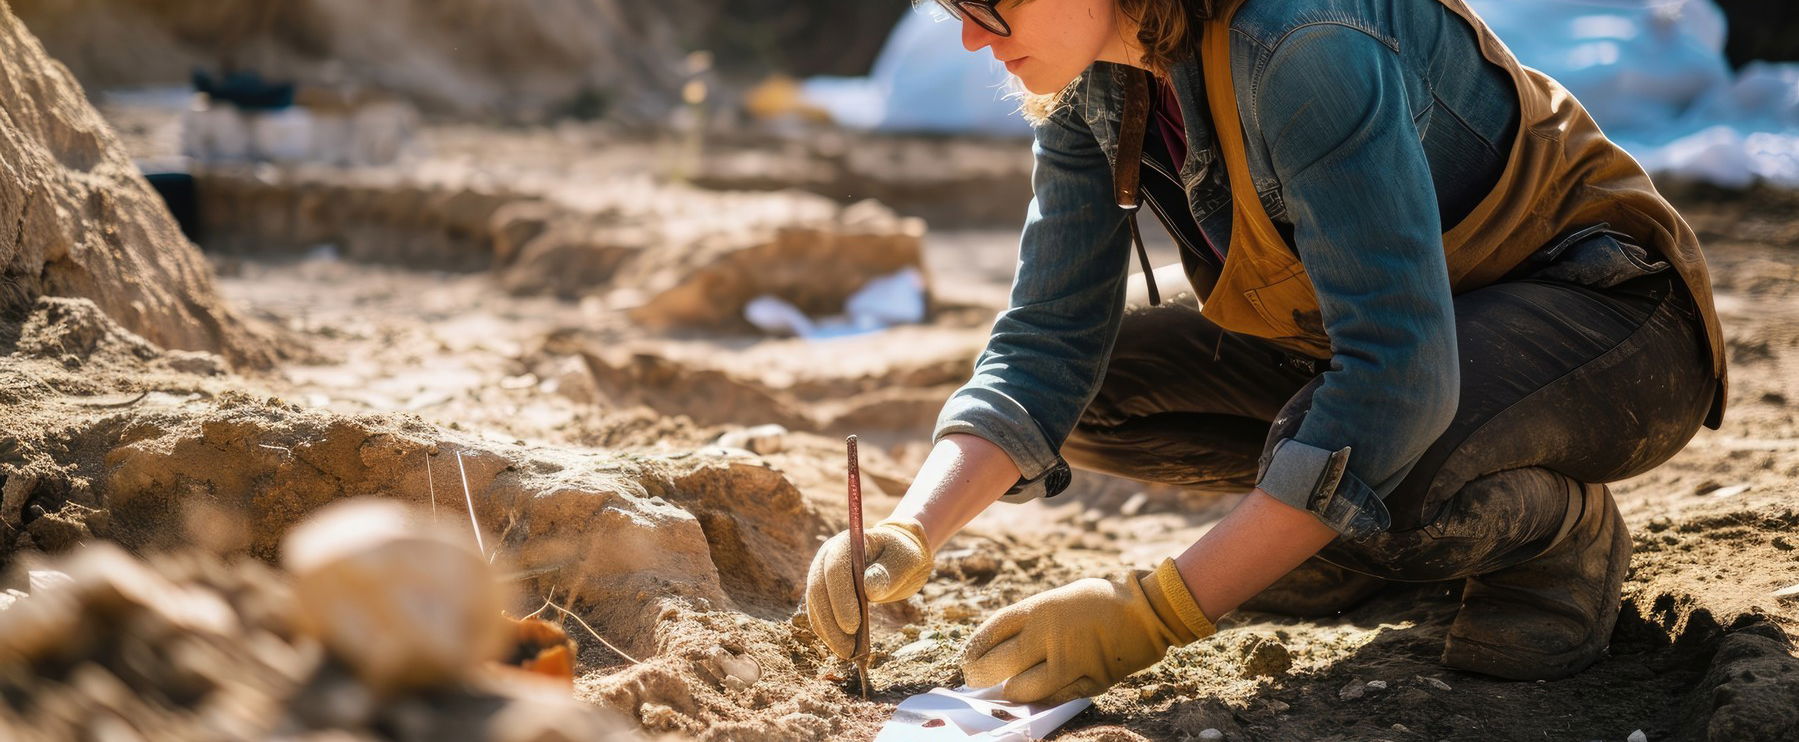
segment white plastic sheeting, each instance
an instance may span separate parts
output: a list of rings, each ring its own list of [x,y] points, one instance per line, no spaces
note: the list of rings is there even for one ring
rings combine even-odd
[[[762,295],[748,302],[744,309],[744,317],[758,328],[770,334],[793,335],[809,339],[822,339],[867,333],[902,324],[916,324],[924,321],[926,312],[925,283],[923,275],[915,268],[908,267],[894,273],[872,279],[847,299],[843,314],[821,318],[810,317],[792,304],[773,295]]]
[[[1091,699],[1082,698],[1060,704],[1019,704],[1007,702],[1000,698],[999,687],[977,689],[961,686],[954,689],[935,688],[904,700],[896,707],[893,719],[883,725],[874,742],[1030,742],[1046,738],[1059,727],[1091,705]]]
[[[1799,186],[1799,64],[1752,63],[1737,73],[1729,69],[1722,52],[1726,33],[1724,14],[1711,0],[1469,0],[1471,5],[1524,63],[1557,79],[1579,98],[1610,136],[1653,172],[1741,187],[1760,179],[1787,186]]]
[[[1607,132],[1652,171],[1740,187],[1759,180],[1799,187],[1799,64],[1754,63],[1733,73],[1722,54],[1726,31],[1724,15],[1711,0],[1469,0],[1524,63],[1551,75],[1574,92]],[[869,78],[815,78],[804,83],[804,97],[850,127],[882,130],[1028,134],[1014,100],[1006,98],[1008,75],[987,51],[969,53],[960,46],[960,23],[947,20],[928,5],[904,16],[883,49]]]

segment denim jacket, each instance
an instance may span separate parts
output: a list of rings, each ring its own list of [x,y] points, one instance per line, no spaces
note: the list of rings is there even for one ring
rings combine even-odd
[[[1300,429],[1264,453],[1259,489],[1300,508],[1350,449],[1331,512],[1316,515],[1352,539],[1387,529],[1389,518],[1381,499],[1393,490],[1450,422],[1458,403],[1459,375],[1452,299],[1441,234],[1476,205],[1500,176],[1518,120],[1517,94],[1505,72],[1481,58],[1472,28],[1437,0],[1249,0],[1231,20],[1231,66],[1257,198],[1297,252],[1316,288],[1333,354]],[[971,379],[948,400],[933,437],[966,432],[993,442],[1008,453],[1024,477],[1006,501],[1055,494],[1068,480],[1058,449],[1099,387],[1120,323],[1131,249],[1122,211],[1113,203],[1112,176],[1123,96],[1118,66],[1100,61],[1078,78],[1066,105],[1035,130],[1033,186],[1009,308],[999,315]],[[1144,194],[1185,252],[1230,245],[1232,195],[1215,144],[1198,59],[1188,57],[1169,72],[1183,115],[1189,154],[1182,164],[1146,159]]]

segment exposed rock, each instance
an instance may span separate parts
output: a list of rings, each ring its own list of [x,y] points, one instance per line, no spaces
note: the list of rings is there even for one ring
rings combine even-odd
[[[1686,723],[1680,738],[1715,740],[1767,741],[1792,739],[1799,734],[1799,657],[1794,656],[1784,631],[1770,621],[1752,619],[1722,636],[1703,679],[1688,697],[1682,716]]]
[[[762,672],[760,664],[752,657],[736,654],[722,647],[715,646],[707,650],[705,657],[698,665],[702,675],[709,677],[713,682],[732,690],[740,690],[754,684],[761,678]]]
[[[0,182],[0,270],[0,320],[20,319],[39,296],[84,297],[129,331],[163,348],[217,352],[236,364],[264,367],[274,359],[270,342],[251,330],[216,298],[210,270],[198,251],[183,237],[169,213],[65,68],[48,58],[39,43],[8,8],[0,7],[0,98],[0,161],[8,165]]]
[[[1244,662],[1241,676],[1247,679],[1259,677],[1280,677],[1290,669],[1293,663],[1291,653],[1283,643],[1273,638],[1260,637],[1247,643],[1243,649]]]
[[[507,589],[468,535],[453,535],[446,524],[423,522],[398,501],[369,499],[343,501],[324,508],[287,535],[282,544],[282,565],[293,574],[301,628],[317,638],[377,693],[388,694],[404,688],[442,686],[468,678],[486,662],[497,658],[510,630],[501,613],[510,603]]]

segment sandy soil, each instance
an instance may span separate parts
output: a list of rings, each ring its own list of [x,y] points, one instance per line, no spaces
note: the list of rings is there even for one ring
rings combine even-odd
[[[1622,739],[1639,728],[1651,739],[1776,739],[1799,728],[1799,665],[1787,636],[1799,628],[1799,605],[1772,592],[1799,582],[1798,510],[1799,427],[1799,213],[1783,195],[1698,200],[1688,211],[1707,241],[1734,365],[1731,413],[1723,430],[1702,432],[1679,457],[1649,474],[1614,486],[1637,546],[1610,658],[1574,679],[1548,683],[1501,682],[1442,669],[1434,660],[1460,593],[1457,584],[1397,585],[1334,620],[1299,620],[1241,613],[1224,619],[1218,636],[1176,651],[1164,663],[1117,686],[1065,729],[1063,740],[1184,739],[1214,727],[1231,739]],[[375,268],[316,258],[295,263],[242,262],[227,266],[223,292],[245,310],[282,323],[311,341],[316,359],[286,367],[266,383],[290,399],[341,412],[409,411],[436,422],[492,435],[573,445],[695,446],[728,429],[661,420],[653,412],[615,410],[590,386],[574,356],[580,346],[636,347],[776,381],[831,358],[853,358],[866,375],[903,362],[925,342],[978,348],[983,322],[965,317],[831,344],[730,337],[653,338],[577,304],[506,296],[487,277]],[[769,671],[749,691],[686,690],[687,704],[653,701],[689,679],[595,661],[582,684],[599,704],[631,710],[649,728],[720,739],[773,735],[866,738],[907,694],[960,681],[954,660],[959,641],[994,608],[1079,577],[1150,564],[1202,534],[1232,503],[1233,495],[1175,491],[1083,476],[1075,492],[1055,503],[996,507],[946,547],[923,598],[881,613],[872,701],[858,701],[846,666],[821,656],[804,629],[774,616],[706,615],[695,630],[758,658]],[[967,307],[998,306],[1015,237],[1005,230],[933,234],[929,241],[929,267]],[[828,440],[816,439],[778,457],[828,520],[843,523],[840,477]],[[923,452],[924,426],[884,435],[895,490]],[[640,690],[621,703],[620,678],[629,675]],[[869,506],[875,516],[890,506],[892,490]]]
[[[217,257],[221,293],[241,311],[285,329],[298,358],[263,375],[241,376],[121,341],[138,361],[32,360],[0,379],[6,403],[49,405],[97,448],[84,449],[50,434],[21,437],[26,448],[65,445],[81,455],[57,465],[95,468],[120,437],[199,433],[195,443],[322,430],[321,451],[336,431],[384,431],[396,461],[448,443],[482,449],[490,478],[538,460],[621,462],[658,471],[692,459],[781,474],[750,498],[797,487],[794,530],[811,541],[845,525],[840,433],[863,434],[871,518],[886,514],[925,452],[933,409],[977,350],[1009,282],[1017,235],[1004,227],[930,233],[925,244],[936,309],[932,323],[821,343],[700,331],[653,335],[595,303],[513,296],[492,275],[349,263],[322,249],[305,257]],[[1238,613],[1220,620],[1221,631],[1110,690],[1058,736],[1070,740],[1194,739],[1210,728],[1233,740],[1622,740],[1638,729],[1650,739],[1799,739],[1799,602],[1773,594],[1799,581],[1799,197],[1786,193],[1687,194],[1688,214],[1707,243],[1733,364],[1731,411],[1722,430],[1704,431],[1673,461],[1614,489],[1637,546],[1610,657],[1576,678],[1548,683],[1507,683],[1446,670],[1435,663],[1460,590],[1456,584],[1394,585],[1353,611],[1321,621]],[[672,474],[650,490],[677,502],[690,496],[729,600],[697,598],[683,586],[647,587],[582,611],[601,633],[626,638],[629,660],[570,630],[583,644],[576,696],[657,732],[702,739],[869,739],[905,696],[961,681],[955,658],[962,639],[993,609],[1080,577],[1151,565],[1204,533],[1239,495],[1171,490],[1083,474],[1070,493],[1051,502],[995,507],[947,545],[921,598],[877,609],[872,699],[858,698],[852,668],[826,655],[793,611],[797,588],[784,576],[803,571],[811,549],[720,551],[732,493],[689,494]],[[461,130],[434,136],[436,166],[473,156],[457,147],[491,146],[507,163],[494,176],[522,180],[537,162],[550,183],[595,176],[568,163],[609,171],[643,164],[594,137],[487,138]],[[657,374],[607,382],[590,356],[652,360]],[[792,430],[746,434],[746,428],[773,421]],[[381,481],[416,489],[416,472]],[[526,601],[541,601],[550,584],[532,584]],[[330,497],[331,483],[304,490],[315,500]]]

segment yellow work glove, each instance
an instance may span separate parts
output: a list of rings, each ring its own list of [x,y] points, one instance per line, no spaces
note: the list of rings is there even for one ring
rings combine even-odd
[[[1109,579],[1089,578],[1038,594],[999,611],[974,632],[963,651],[962,666],[967,685],[984,688],[1005,683],[1001,693],[1006,700],[1024,703],[1044,701],[1057,703],[1100,693],[1123,678],[1158,662],[1169,649],[1212,635],[1215,630],[1186,587],[1170,558],[1153,571],[1138,570]]]
[[[807,616],[814,633],[837,655],[848,659],[854,652],[854,642],[859,619],[850,558],[850,533],[846,529],[821,546],[810,566],[805,597]],[[888,519],[865,530],[865,555],[864,586],[871,604],[901,601],[918,592],[932,572],[933,557],[921,525],[913,519]]]

